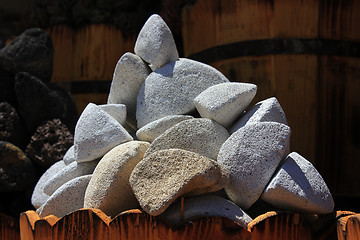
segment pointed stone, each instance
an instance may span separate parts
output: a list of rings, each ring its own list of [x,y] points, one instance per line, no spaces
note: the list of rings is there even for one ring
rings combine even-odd
[[[233,83],[221,83],[210,87],[201,93],[194,99],[194,103],[201,117],[210,119],[214,120],[221,125],[225,127],[229,127],[234,121],[248,106],[256,94],[257,86],[253,84],[245,83]]]
[[[136,197],[140,204],[143,210],[150,214],[155,216],[161,214],[173,202],[179,197],[183,195],[199,195],[210,192],[214,192],[221,189],[229,183],[229,174],[222,166],[215,161],[195,153],[179,149],[171,149],[158,151],[146,157],[138,164],[137,164],[130,177],[130,184]]]
[[[77,162],[82,162],[91,161],[100,158],[114,147],[122,143],[133,140],[131,136],[117,120],[103,110],[98,106],[92,103],[89,103],[81,115],[76,125],[74,137],[74,154]]]
[[[208,65],[188,59],[182,58],[177,61],[170,63],[158,69],[150,74],[146,79],[140,90],[137,100],[136,116],[137,120],[138,128],[140,128],[151,122],[166,116],[187,114],[195,110],[195,106],[193,100],[202,92],[209,87],[220,83],[229,82],[227,78],[224,75],[214,68]]]
[[[135,45],[134,52],[139,56],[145,61],[149,63],[152,70],[154,70],[166,64],[177,60],[179,57],[175,42],[171,31],[162,18],[158,14],[153,14],[148,19],[139,33]]]
[[[162,134],[168,129],[177,124],[185,120],[192,119],[193,117],[189,115],[174,115],[170,116],[167,116],[152,122],[139,129],[136,133],[136,135],[139,140],[151,142],[156,138]]]
[[[83,208],[84,198],[85,192],[89,182],[91,178],[91,175],[86,175],[75,178],[63,185],[53,193],[50,197],[41,208],[39,212],[39,217],[44,217],[50,215],[54,215],[61,218],[68,214],[77,210]]]
[[[51,195],[59,188],[64,184],[69,181],[77,177],[89,174],[92,174],[96,166],[99,161],[95,160],[93,161],[80,163],[76,162],[76,161],[70,164],[63,168],[55,174],[51,176],[51,177],[45,184],[44,188],[44,192],[50,196]]]
[[[125,125],[126,121],[127,112],[126,109],[126,105],[122,104],[102,104],[104,105],[99,105],[100,108],[110,115],[115,119],[123,126]]]
[[[230,136],[226,129],[217,123],[215,121],[203,118],[195,118],[193,119],[185,120],[175,125],[171,128],[166,131],[152,142],[149,148],[145,154],[147,156],[157,151],[162,150],[174,148],[181,149],[197,153],[203,156],[216,160],[220,148],[225,141]]]
[[[96,208],[101,210],[109,216],[114,217],[123,211],[135,208],[139,208],[139,204],[133,192],[129,183],[129,177],[134,168],[142,159],[145,152],[150,144],[146,142],[138,141],[130,141],[114,148],[110,151],[102,158],[93,172],[93,176],[88,186],[85,194],[84,207],[87,208]]]
[[[290,141],[290,128],[286,125],[273,122],[261,122],[263,123],[251,124],[243,127],[229,137],[222,146],[218,155],[217,161],[225,167],[229,171],[231,180],[229,185],[225,189],[229,199],[244,209],[248,209],[258,199],[273,175],[280,162],[288,153]]]
[[[37,209],[38,208],[46,202],[49,197],[49,195],[44,192],[44,187],[48,180],[49,180],[57,173],[64,168],[65,168],[66,164],[62,161],[58,161],[48,168],[45,173],[41,176],[36,185],[32,194],[31,202],[33,206]]]
[[[127,109],[127,122],[132,128],[136,129],[136,111],[137,97],[140,89],[147,76],[149,75],[151,71],[145,62],[138,56],[132,53],[126,52],[119,60],[115,68],[108,98],[107,103],[110,104],[125,104]]]
[[[66,165],[68,165],[73,162],[75,161],[74,149],[74,145],[72,145],[67,151],[63,157],[63,160]]]
[[[307,212],[317,214],[326,214],[331,213],[334,209],[334,202],[331,194],[324,180],[312,164],[296,152],[292,152],[287,157],[284,163],[280,169],[272,179],[262,194],[262,199],[276,207],[287,210],[302,212]]]
[[[202,195],[204,196],[188,197],[184,199],[183,220],[181,218],[181,201],[177,201],[175,202],[159,216],[160,218],[173,226],[177,226],[181,224],[186,223],[191,220],[207,217],[221,217],[226,218],[240,225],[246,229],[248,224],[253,220],[247,213],[245,213],[242,209],[232,202],[224,198],[218,196],[208,195]]]
[[[271,97],[258,103],[248,111],[231,127],[230,132],[231,134],[235,132],[240,128],[248,124],[256,123],[261,122],[276,122],[288,125],[286,117],[284,112],[278,101],[275,97]]]

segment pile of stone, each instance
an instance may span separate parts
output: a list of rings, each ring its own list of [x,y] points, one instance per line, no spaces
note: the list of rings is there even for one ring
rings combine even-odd
[[[49,83],[52,74],[53,48],[50,36],[41,29],[35,28],[27,30],[16,38],[7,46],[0,50],[0,191],[2,195],[0,202],[0,212],[18,217],[21,212],[31,207],[31,193],[38,179],[51,165],[62,159],[68,148],[72,145],[74,129],[78,118],[75,104],[70,94],[62,89],[53,86]]]
[[[249,107],[258,89],[254,84],[229,82],[225,76],[215,69],[202,63],[179,57],[171,31],[159,15],[152,15],[144,25],[138,36],[133,53],[125,53],[116,65],[107,104],[101,105],[89,104],[82,113],[76,125],[73,145],[67,152],[63,160],[56,163],[42,176],[33,193],[32,202],[40,216],[52,214],[61,217],[80,208],[98,208],[112,217],[126,210],[139,207],[151,215],[161,217],[172,224],[179,224],[183,215],[184,220],[205,216],[220,216],[228,218],[243,226],[247,225],[252,219],[246,211],[259,201],[265,202],[279,209],[318,214],[332,213],[334,206],[333,199],[324,181],[312,164],[296,152],[289,153],[290,131],[284,112],[276,98],[272,97]],[[184,208],[182,213],[180,199],[184,199]]]

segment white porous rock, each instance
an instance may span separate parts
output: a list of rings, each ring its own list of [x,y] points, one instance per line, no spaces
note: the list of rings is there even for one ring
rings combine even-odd
[[[239,119],[231,128],[229,132],[232,134],[245,125],[260,122],[278,122],[283,124],[288,125],[286,117],[284,112],[279,102],[275,97],[271,97],[256,104]]]
[[[190,113],[196,109],[193,100],[202,92],[209,87],[220,83],[229,82],[229,81],[224,75],[214,68],[208,65],[199,62],[184,58],[182,58],[177,61],[167,64],[153,72],[147,77],[140,90],[137,100],[136,118],[138,128],[140,128],[151,122],[166,116],[175,115],[182,115]]]
[[[131,173],[135,167],[142,159],[145,152],[150,145],[148,142],[138,141],[130,141],[114,148],[110,151],[102,158],[93,172],[93,176],[88,186],[85,194],[84,207],[87,208],[96,208],[101,210],[109,216],[114,217],[123,211],[135,208],[139,208],[139,204],[133,192],[129,183],[129,178]]]
[[[85,192],[89,182],[91,178],[91,175],[85,175],[73,179],[62,186],[54,192],[41,208],[39,212],[39,217],[44,217],[50,215],[54,215],[61,218],[70,213],[79,209],[83,208],[84,198]]]
[[[98,106],[100,107],[100,108],[110,115],[115,119],[123,126],[125,125],[126,121],[127,112],[125,104],[103,104]]]
[[[127,109],[127,122],[132,128],[136,129],[136,111],[137,97],[140,89],[147,76],[151,73],[150,69],[144,61],[138,56],[132,53],[126,52],[119,60],[115,68],[108,98],[107,103],[110,104],[125,104]]]
[[[74,145],[72,145],[67,151],[63,157],[63,160],[66,165],[67,165],[75,161],[74,149]]]
[[[103,110],[98,106],[92,103],[89,103],[82,113],[76,125],[74,136],[74,154],[77,162],[82,162],[91,161],[100,158],[114,147],[122,143],[133,140],[131,136],[117,120]]]
[[[263,200],[273,205],[282,209],[303,212],[308,212],[318,214],[324,214],[331,213],[334,209],[334,202],[331,194],[324,180],[312,164],[296,152],[292,152],[287,157],[284,163],[280,169],[272,179],[261,196]]]
[[[218,196],[208,195],[201,195],[203,196],[189,197],[184,198],[183,220],[182,222],[181,215],[181,201],[179,200],[175,202],[160,215],[159,217],[169,223],[173,226],[177,226],[187,221],[205,217],[223,217],[228,219],[240,225],[246,229],[248,225],[253,219],[238,206],[232,202],[224,198]]]
[[[99,161],[100,160],[95,160],[93,161],[80,163],[76,161],[70,164],[63,168],[51,177],[45,184],[44,188],[44,192],[49,195],[53,194],[57,189],[67,182],[77,177],[85,175],[91,174],[94,170]]]
[[[236,83],[232,82],[230,83],[221,83],[210,87],[201,93],[194,99],[194,103],[201,117],[210,119],[214,120],[224,127],[229,127],[236,119],[249,105],[256,94],[257,90],[257,86],[255,84],[245,83]]]
[[[45,173],[41,176],[36,185],[32,194],[31,201],[32,205],[37,209],[38,208],[46,202],[49,197],[49,195],[44,192],[44,187],[48,180],[52,178],[53,176],[54,175],[62,169],[66,167],[66,164],[62,160],[55,163],[47,169]]]
[[[229,174],[220,164],[213,160],[195,153],[180,149],[167,149],[158,151],[146,157],[141,161],[136,166],[131,174],[129,181],[133,191],[143,210],[150,214],[155,216],[160,214],[173,202],[179,197],[183,195],[199,195],[220,190],[229,183]]]
[[[150,64],[150,68],[154,70],[166,64],[177,60],[179,57],[175,42],[171,31],[162,18],[156,14],[152,14],[149,18],[144,25],[138,35],[134,48],[134,52],[144,60]]]
[[[230,135],[226,129],[214,121],[209,119],[201,118],[195,118],[193,119],[185,120],[175,125],[167,130],[153,141],[148,149],[145,154],[145,157],[157,151],[161,150],[174,148],[181,149],[197,153],[203,156],[216,160],[219,150],[222,145]]]
[[[172,116],[167,116],[149,123],[143,127],[139,129],[136,133],[137,138],[142,141],[146,141],[151,142],[156,138],[162,134],[168,129],[175,125],[176,124],[181,122],[185,120],[192,119],[193,117],[189,115],[170,115]]]
[[[229,199],[244,209],[248,209],[252,204],[256,202],[267,185],[278,166],[281,160],[287,156],[290,142],[290,128],[286,125],[273,122],[263,122],[261,123],[247,125],[241,128],[230,136],[221,147],[218,156],[217,161],[225,167],[230,172],[230,184],[224,188],[229,198]]]

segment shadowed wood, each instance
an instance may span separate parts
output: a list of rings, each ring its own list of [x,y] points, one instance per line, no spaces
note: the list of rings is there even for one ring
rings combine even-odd
[[[8,216],[4,214],[0,213],[0,239],[12,239],[16,240],[20,239],[19,224],[18,219]]]

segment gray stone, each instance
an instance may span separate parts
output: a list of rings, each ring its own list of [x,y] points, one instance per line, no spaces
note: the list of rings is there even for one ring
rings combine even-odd
[[[126,109],[126,105],[122,104],[102,104],[104,105],[99,105],[99,107],[110,115],[115,119],[123,126],[125,125],[126,121],[127,112]]]
[[[48,168],[45,173],[41,176],[36,185],[32,194],[31,201],[32,205],[37,209],[39,208],[46,202],[49,197],[49,195],[44,192],[44,187],[47,182],[48,181],[57,173],[62,169],[65,168],[66,164],[62,161],[58,161]]]
[[[137,97],[140,89],[147,76],[151,73],[151,71],[145,62],[144,63],[140,57],[134,54],[127,52],[118,61],[114,71],[113,78],[107,102],[109,104],[125,104],[127,109],[127,122],[131,127],[135,129],[137,128],[136,119],[136,111]]]
[[[74,137],[74,154],[77,162],[82,162],[91,161],[101,157],[114,147],[122,143],[133,140],[131,136],[117,120],[93,103],[89,103],[81,115],[76,125]]]
[[[53,56],[54,50],[51,38],[45,31],[38,28],[32,28],[26,30],[18,36],[7,46],[1,49],[0,50],[0,63],[6,70],[15,74],[18,72],[27,72],[39,78],[45,82],[50,82],[51,77],[52,73],[53,61]]]
[[[292,152],[287,157],[284,163],[280,169],[272,179],[262,194],[262,199],[276,207],[287,210],[303,212],[308,212],[318,214],[326,214],[331,213],[334,209],[334,202],[331,194],[324,180],[312,164],[296,152]]]
[[[195,106],[193,100],[202,92],[209,87],[220,83],[229,82],[227,78],[224,75],[214,68],[208,65],[188,59],[182,58],[177,61],[169,63],[153,72],[147,77],[140,90],[137,100],[136,116],[138,128],[140,128],[151,122],[166,116],[175,115],[187,114],[195,110]]]
[[[288,125],[286,117],[284,112],[278,101],[275,97],[271,97],[258,103],[247,112],[231,127],[230,132],[231,134],[235,132],[240,128],[248,124],[256,123],[261,122],[278,122],[283,124]]]
[[[50,215],[54,215],[61,218],[68,214],[77,210],[83,208],[84,198],[85,192],[89,182],[91,178],[91,175],[86,175],[75,178],[63,185],[52,194],[49,198],[44,204],[39,211],[39,216],[44,217]]]
[[[145,154],[147,156],[159,150],[169,149],[173,148],[182,149],[197,153],[210,158],[216,160],[220,148],[225,141],[230,136],[226,129],[217,123],[215,121],[203,118],[195,118],[193,119],[185,120],[177,124],[171,128],[166,131],[152,142],[149,148]]]
[[[283,124],[272,122],[263,122],[261,123],[247,125],[241,128],[230,136],[225,142],[220,149],[217,160],[221,164],[229,171],[231,180],[229,185],[225,189],[229,199],[244,209],[248,209],[258,199],[273,175],[280,162],[288,153],[291,132],[289,127]]]
[[[100,161],[94,171],[93,176],[88,186],[85,194],[84,207],[87,208],[96,208],[101,210],[109,216],[114,217],[123,211],[135,208],[139,208],[139,203],[137,201],[129,183],[129,177],[134,168],[143,158],[143,156],[150,144],[146,142],[138,141],[132,141],[125,143],[118,146],[109,151]]]
[[[71,163],[59,171],[55,174],[45,183],[44,188],[44,192],[49,195],[51,195],[59,188],[64,184],[69,181],[77,177],[85,175],[92,174],[95,168],[99,161],[98,160],[94,160],[94,161],[80,163],[75,161]]]
[[[194,101],[196,108],[202,117],[214,120],[221,125],[225,127],[229,127],[234,121],[249,105],[256,94],[257,86],[253,84],[247,83],[235,83],[223,83],[212,86],[208,88],[197,96]]]
[[[232,202],[224,198],[216,196],[208,195],[204,195],[202,196],[190,197],[184,198],[183,222],[181,219],[181,201],[177,201],[174,203],[162,213],[159,217],[166,222],[171,224],[173,226],[177,226],[192,220],[205,217],[221,217],[226,218],[240,225],[246,229],[248,224],[253,220],[247,213],[245,213],[242,209]]]
[[[198,195],[210,192],[214,192],[221,189],[229,183],[229,174],[222,166],[215,161],[195,153],[179,149],[171,149],[158,151],[144,158],[135,168],[131,174],[129,181],[135,195],[143,210],[150,214],[155,216],[161,214],[173,202],[179,197],[183,195],[187,196]]]
[[[64,163],[67,165],[68,165],[73,162],[75,161],[74,149],[74,145],[72,145],[67,151],[64,156],[63,159]]]
[[[171,31],[162,18],[158,14],[153,14],[148,19],[139,33],[135,44],[134,51],[140,57],[145,61],[149,63],[152,70],[154,70],[166,64],[177,60],[179,57],[175,42]]]
[[[168,129],[175,125],[176,124],[181,122],[185,120],[192,119],[193,117],[189,115],[174,115],[170,116],[167,116],[152,122],[139,129],[136,133],[136,135],[139,140],[151,142],[156,138],[162,134]]]

